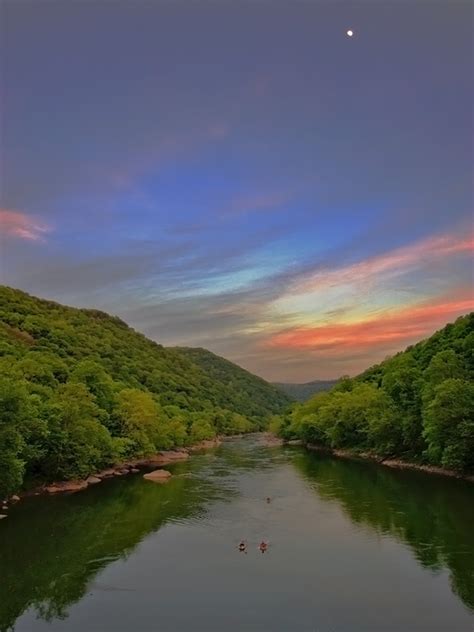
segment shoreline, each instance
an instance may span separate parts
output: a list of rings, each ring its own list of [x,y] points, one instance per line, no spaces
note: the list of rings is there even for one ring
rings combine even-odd
[[[5,500],[1,503],[4,509],[26,497],[50,494],[73,493],[84,490],[109,478],[131,474],[135,474],[149,468],[160,468],[188,459],[193,453],[217,447],[224,441],[241,437],[246,435],[230,435],[228,436],[219,436],[209,440],[205,440],[191,446],[161,451],[151,456],[129,460],[125,462],[115,464],[105,469],[90,475],[85,479],[75,479],[51,482],[45,482],[28,490],[18,492]],[[261,434],[266,447],[295,446],[301,446],[310,451],[323,453],[338,458],[370,461],[394,469],[405,469],[421,471],[430,474],[449,477],[474,483],[474,475],[463,475],[455,471],[436,466],[426,465],[378,455],[370,452],[358,452],[347,449],[334,449],[316,444],[305,443],[301,440],[284,440],[269,432],[264,431],[250,434]]]
[[[26,497],[42,495],[51,495],[63,493],[73,493],[84,490],[109,478],[138,473],[142,470],[150,468],[159,468],[186,460],[193,453],[217,447],[222,443],[223,437],[218,437],[213,439],[201,441],[188,447],[161,451],[152,456],[128,460],[124,462],[115,464],[105,469],[90,475],[85,479],[75,479],[43,483],[28,490],[19,492],[5,501],[9,505]]]
[[[394,469],[405,469],[416,470],[431,474],[464,480],[474,484],[474,475],[464,475],[452,470],[436,466],[420,464],[399,459],[387,457],[383,457],[369,452],[358,452],[342,449],[334,449],[323,446],[307,443],[309,444],[302,444],[307,450],[325,453],[335,457],[356,460],[367,460]],[[291,442],[285,442],[286,445],[291,445]]]

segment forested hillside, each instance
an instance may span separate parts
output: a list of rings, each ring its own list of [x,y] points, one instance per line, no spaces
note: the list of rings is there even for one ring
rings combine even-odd
[[[256,376],[227,360],[203,348],[176,347],[178,351],[186,356],[193,364],[197,365],[212,382],[218,384],[223,388],[215,394],[215,404],[225,408],[230,394],[233,404],[240,413],[251,417],[256,415],[262,417],[267,416],[269,411],[274,411],[288,404],[288,398],[278,389],[261,378]]]
[[[432,336],[366,371],[354,379],[344,378],[330,392],[318,394],[305,404],[295,406],[288,415],[273,420],[271,428],[285,438],[299,437],[307,442],[329,447],[365,452],[438,466],[466,473],[474,472],[474,312],[446,326]]]
[[[317,380],[304,383],[274,383],[274,385],[293,399],[302,402],[306,401],[317,393],[329,390],[339,381],[335,379],[333,380]]]
[[[46,480],[83,477],[107,465],[132,457],[150,454],[160,449],[181,446],[212,437],[219,433],[227,434],[250,431],[262,427],[270,415],[282,411],[289,402],[286,396],[269,384],[227,361],[201,350],[185,350],[165,348],[132,329],[119,319],[97,310],[77,309],[33,297],[16,289],[0,287],[0,497],[17,490],[28,476]]]

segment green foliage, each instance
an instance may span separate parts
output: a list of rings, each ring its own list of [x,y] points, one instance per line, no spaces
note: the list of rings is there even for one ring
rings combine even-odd
[[[180,353],[195,364],[207,377],[208,385],[207,396],[212,408],[228,409],[246,417],[260,424],[262,420],[268,420],[269,414],[281,412],[290,402],[289,398],[278,389],[260,378],[224,359],[204,349],[198,348],[179,348]],[[212,384],[222,385],[219,389],[212,387]]]
[[[188,444],[220,434],[248,432],[265,426],[272,414],[283,412],[290,400],[273,386],[231,363],[202,349],[166,349],[136,332],[119,319],[97,310],[75,309],[32,297],[20,291],[0,286],[0,496],[9,494],[21,486],[24,476],[45,479],[82,477],[114,462]]]
[[[431,460],[435,461],[448,468],[461,471],[466,471],[474,469],[474,384],[468,382],[458,378],[448,378],[437,385],[434,390],[434,397],[426,406],[424,410],[424,434],[428,444],[427,453]]]
[[[216,435],[215,430],[213,426],[208,421],[201,419],[197,419],[191,424],[190,437],[192,443],[196,443],[204,440],[211,439]]]
[[[86,476],[100,468],[111,463],[114,457],[112,439],[109,432],[99,421],[100,408],[96,405],[93,396],[83,384],[71,382],[61,386],[55,391],[49,403],[48,420],[47,452],[44,461],[41,466],[41,472],[49,477],[65,479]]]
[[[316,380],[305,383],[273,383],[277,388],[287,394],[291,398],[300,402],[304,402],[308,400],[317,393],[330,390],[339,380]]]
[[[474,388],[472,381],[474,375],[473,352],[474,314],[468,314],[420,343],[368,370],[354,379],[342,378],[330,392],[320,393],[304,404],[296,405],[289,416],[271,419],[271,428],[284,438],[300,437],[306,442],[328,447],[372,452],[381,455],[416,460],[466,473],[474,472]]]
[[[28,415],[28,397],[23,385],[17,384],[10,380],[3,380],[0,385],[0,499],[15,491],[22,480],[24,465],[21,455],[23,444],[21,429]]]

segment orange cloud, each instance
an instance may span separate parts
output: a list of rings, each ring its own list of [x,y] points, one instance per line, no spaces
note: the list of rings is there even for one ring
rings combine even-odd
[[[449,321],[474,309],[474,296],[470,287],[459,296],[443,298],[400,309],[395,309],[381,313],[375,317],[353,323],[331,323],[318,326],[293,328],[274,335],[264,344],[269,347],[316,350],[334,355],[342,355],[351,350],[368,350],[373,348],[390,346],[401,350],[403,346],[428,335]]]
[[[406,247],[399,248],[384,254],[367,259],[351,265],[332,270],[321,270],[306,277],[294,286],[291,290],[292,295],[309,291],[313,291],[335,286],[348,285],[366,285],[381,276],[398,276],[405,273],[417,265],[447,256],[472,251],[474,247],[474,240],[473,236],[463,237],[452,235],[441,235],[420,241]]]
[[[30,215],[22,212],[5,209],[0,209],[0,233],[5,236],[13,237],[23,239],[34,241],[39,241],[43,240],[46,233],[50,232],[51,228],[47,225],[35,219]]]

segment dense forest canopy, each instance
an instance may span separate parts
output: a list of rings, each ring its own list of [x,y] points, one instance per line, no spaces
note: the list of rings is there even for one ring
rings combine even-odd
[[[272,421],[271,428],[285,438],[301,438],[305,441],[326,447],[373,453],[382,457],[395,457],[442,467],[464,473],[474,473],[474,312],[458,319],[427,339],[369,369],[355,378],[343,378],[328,392],[320,393],[304,404],[294,406],[291,412]]]
[[[317,393],[330,390],[339,380],[334,379],[332,380],[317,380],[304,383],[274,383],[274,385],[285,393],[291,398],[301,402],[307,401],[310,398]]]
[[[165,348],[132,329],[120,319],[97,310],[72,308],[34,297],[15,289],[0,286],[0,498],[19,489],[26,478],[45,480],[84,477],[103,467],[134,457],[154,454],[157,450],[186,445],[222,434],[246,432],[264,427],[270,415],[281,412],[289,403],[287,396],[273,386],[235,365],[204,350]]]

